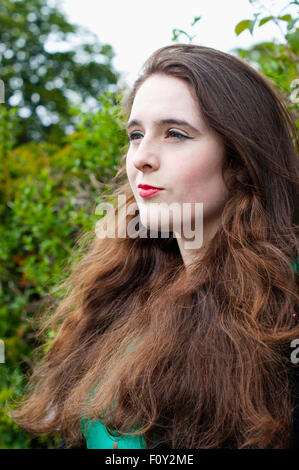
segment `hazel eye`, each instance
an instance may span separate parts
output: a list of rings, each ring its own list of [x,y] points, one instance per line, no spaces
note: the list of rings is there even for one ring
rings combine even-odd
[[[189,138],[187,137],[189,136],[186,136],[177,131],[174,130],[170,130],[166,133],[169,134],[167,135],[172,134],[173,137],[176,137],[180,139],[180,140],[185,139]]]
[[[137,137],[141,135],[141,134],[137,132],[134,132],[130,134],[129,133],[128,137],[130,141],[132,140],[136,140],[136,138],[134,137],[138,136]]]

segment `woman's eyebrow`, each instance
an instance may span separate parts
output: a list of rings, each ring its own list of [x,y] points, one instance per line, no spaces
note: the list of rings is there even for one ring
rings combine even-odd
[[[186,121],[173,118],[164,118],[166,119],[162,119],[155,121],[154,120],[154,125],[157,127],[161,125],[182,125],[189,128],[192,132],[200,132],[196,128]],[[128,132],[132,127],[137,126],[142,126],[142,122],[140,120],[132,119],[134,120],[130,120],[126,126],[126,131]]]

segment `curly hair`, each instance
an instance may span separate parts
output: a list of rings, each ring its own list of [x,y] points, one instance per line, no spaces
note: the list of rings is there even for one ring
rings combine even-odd
[[[299,326],[291,316],[298,302],[298,280],[292,265],[298,254],[298,223],[299,141],[292,112],[288,110],[286,100],[268,79],[240,58],[208,47],[189,44],[178,44],[160,48],[149,57],[131,91],[122,103],[124,115],[128,116],[138,88],[153,74],[163,74],[183,79],[191,88],[207,124],[220,135],[225,147],[225,160],[223,171],[227,176],[228,199],[224,207],[218,229],[208,245],[203,257],[186,270],[173,232],[166,238],[100,238],[93,235],[86,245],[83,255],[63,284],[66,292],[51,316],[42,316],[39,332],[41,336],[49,327],[58,333],[41,357],[36,357],[26,393],[21,403],[10,414],[20,426],[37,435],[62,433],[69,447],[83,441],[80,419],[105,420],[106,429],[124,435],[145,435],[147,448],[157,438],[170,437],[172,448],[290,448],[294,406],[290,370],[290,342],[299,337]],[[120,179],[109,198],[125,194],[127,207],[135,200],[125,173],[125,152],[117,175]],[[123,223],[125,227],[134,217],[130,214]]]

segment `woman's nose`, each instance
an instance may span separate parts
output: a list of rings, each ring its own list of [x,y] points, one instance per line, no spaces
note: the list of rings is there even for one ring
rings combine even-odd
[[[138,170],[143,171],[147,168],[151,168],[155,170],[159,167],[159,150],[158,145],[149,140],[147,140],[144,137],[139,144],[137,149],[134,153],[133,160],[134,165]]]

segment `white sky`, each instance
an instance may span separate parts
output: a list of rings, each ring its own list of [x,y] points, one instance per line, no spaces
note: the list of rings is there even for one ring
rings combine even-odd
[[[87,27],[97,35],[100,42],[110,44],[113,48],[116,55],[113,61],[115,69],[122,74],[123,79],[131,86],[136,78],[144,62],[152,52],[160,47],[171,44],[172,28],[184,29],[191,36],[198,34],[193,40],[193,44],[200,44],[228,52],[235,47],[247,47],[254,43],[275,38],[283,40],[282,36],[277,26],[270,22],[260,28],[256,28],[252,37],[248,31],[244,31],[240,36],[236,36],[234,29],[237,23],[244,19],[253,19],[253,13],[258,11],[257,5],[263,3],[276,14],[287,4],[287,0],[273,0],[255,1],[255,6],[250,4],[249,0],[114,0],[59,0],[58,5],[70,22]],[[202,19],[191,27],[194,17],[202,15]],[[186,36],[181,36],[179,42],[190,42]],[[282,12],[285,14],[294,10],[289,9]],[[265,13],[261,17],[270,15]]]

